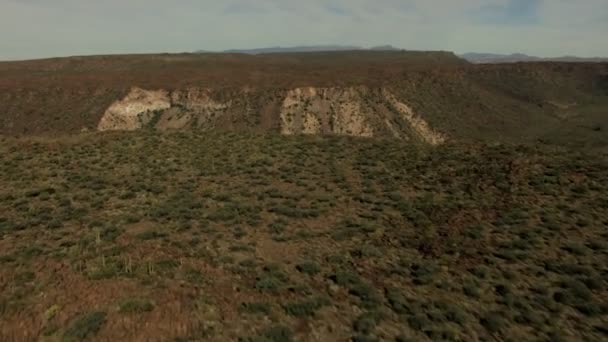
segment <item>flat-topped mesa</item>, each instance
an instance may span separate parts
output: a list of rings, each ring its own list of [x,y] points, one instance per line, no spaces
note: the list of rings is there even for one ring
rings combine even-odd
[[[391,137],[414,142],[437,144],[449,137],[449,141],[535,143],[539,140],[571,145],[592,141],[594,146],[605,145],[603,133],[607,118],[603,116],[608,100],[608,63],[551,63],[471,64],[448,52],[381,51],[344,51],[336,52],[270,54],[253,56],[240,54],[175,54],[77,57],[15,62],[0,62],[0,135],[16,136],[76,134],[86,130],[132,130],[141,128],[214,130],[236,132],[303,134],[339,134],[379,138]]]
[[[415,114],[411,108],[385,88],[360,87],[303,87],[278,91],[276,96],[272,94],[264,94],[254,89],[241,89],[226,96],[218,96],[216,91],[206,88],[191,88],[171,91],[134,88],[122,99],[112,103],[105,112],[98,125],[98,130],[135,130],[148,127],[158,129],[209,129],[218,126],[230,116],[230,121],[246,121],[247,114],[255,117],[252,121],[254,125],[263,116],[272,116],[271,121],[276,122],[275,129],[286,135],[300,134],[345,135],[364,137],[389,137],[422,142],[435,145],[445,142],[445,136],[433,130],[423,118]],[[276,101],[277,96],[283,100]]]

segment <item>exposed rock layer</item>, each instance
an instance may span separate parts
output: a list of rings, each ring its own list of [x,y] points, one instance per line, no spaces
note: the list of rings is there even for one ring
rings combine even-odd
[[[261,124],[263,113],[276,113],[277,117],[269,121],[278,121],[276,128],[284,135],[301,134],[331,134],[370,137],[378,135],[420,141],[435,145],[445,141],[444,135],[434,131],[423,118],[415,114],[411,108],[385,88],[371,89],[367,87],[335,87],[329,88],[303,87],[277,92],[274,102],[250,89],[243,89],[228,96],[216,94],[211,89],[199,88],[189,88],[170,92],[165,90],[146,90],[135,87],[122,99],[113,103],[106,111],[99,123],[98,130],[133,130],[148,127],[159,129],[183,129],[187,128],[208,129],[218,126],[219,122],[228,120],[237,124],[241,121],[253,120],[253,124]]]
[[[160,90],[156,91],[145,90],[138,88],[133,88],[126,97],[121,100],[114,102],[106,111],[102,117],[97,127],[99,131],[114,130],[134,130],[139,129],[150,120],[154,112],[165,110],[171,108],[171,102],[167,91]]]

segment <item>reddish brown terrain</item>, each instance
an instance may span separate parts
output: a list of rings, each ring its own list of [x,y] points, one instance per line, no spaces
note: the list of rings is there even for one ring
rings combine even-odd
[[[608,63],[531,63],[496,65],[471,65],[448,52],[328,52],[315,53],[263,55],[211,54],[151,55],[77,57],[30,61],[0,63],[0,100],[3,106],[0,118],[0,133],[8,135],[71,133],[98,129],[103,116],[113,104],[128,97],[136,102],[139,109],[126,114],[121,111],[108,119],[103,129],[134,129],[152,125],[159,129],[185,128],[306,133],[328,133],[392,137],[416,139],[420,134],[410,118],[419,119],[432,130],[449,138],[495,140],[521,142],[543,139],[554,140],[566,128],[573,141],[593,132],[593,128],[604,123],[605,116],[597,113],[605,105],[608,92]],[[161,104],[150,95],[133,89],[162,92]],[[291,95],[289,107],[284,104]],[[295,99],[293,93],[304,94]]]
[[[539,63],[472,65],[447,52],[378,52],[360,51],[274,55],[202,54],[79,57],[0,63],[0,341],[233,341],[246,342],[353,341],[605,341],[608,337],[608,114],[608,63]]]

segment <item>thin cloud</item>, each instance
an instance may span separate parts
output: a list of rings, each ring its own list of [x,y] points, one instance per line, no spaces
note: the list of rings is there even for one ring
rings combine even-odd
[[[284,0],[177,0],[170,2],[162,0],[0,0],[0,59],[17,59],[84,54],[170,52],[275,46],[314,45],[350,45],[371,46],[389,44],[408,49],[496,52],[521,52],[545,56],[549,55],[578,54],[586,56],[608,55],[608,44],[599,44],[608,28],[608,0],[381,0],[312,0],[306,1]]]
[[[541,23],[541,0],[511,0],[504,4],[500,4],[487,5],[471,10],[470,15],[473,21],[479,23],[487,25],[533,25]]]

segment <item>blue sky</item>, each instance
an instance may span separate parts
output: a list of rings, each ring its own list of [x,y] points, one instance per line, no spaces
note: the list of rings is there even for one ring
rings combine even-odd
[[[608,0],[309,0],[305,1],[279,0],[102,0],[0,0],[0,60],[36,58],[54,56],[121,53],[173,52],[278,46],[334,44],[368,46],[391,44],[402,48],[422,50],[449,50],[457,52],[488,52],[503,53],[520,52],[543,56],[575,55],[586,56],[608,56],[608,44],[604,44],[608,29]]]

